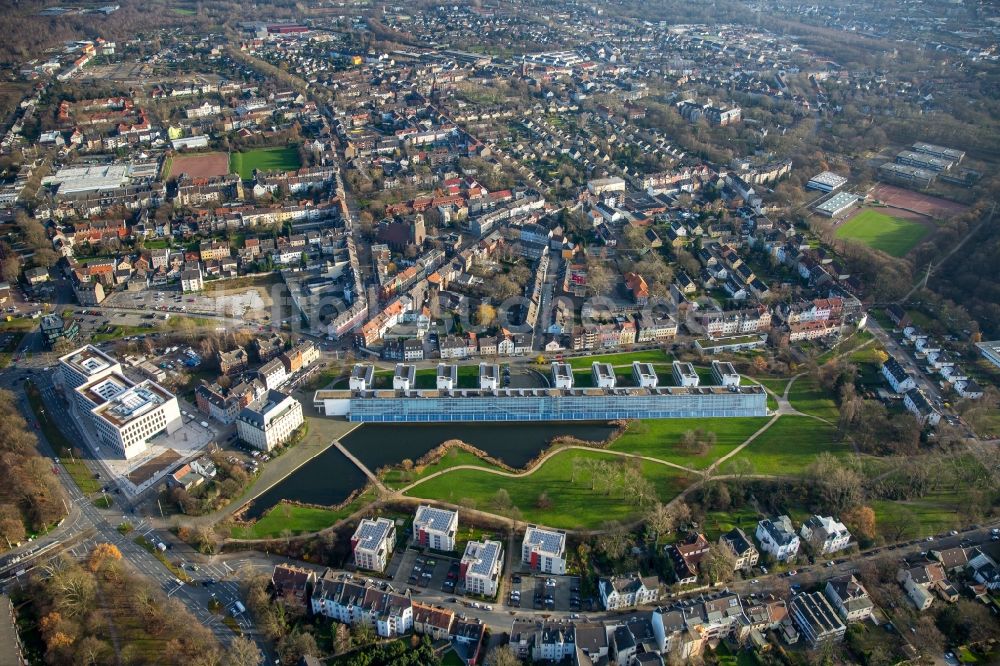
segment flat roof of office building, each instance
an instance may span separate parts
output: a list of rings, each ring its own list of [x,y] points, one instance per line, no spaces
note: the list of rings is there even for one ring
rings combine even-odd
[[[114,358],[92,345],[87,345],[61,357],[59,361],[67,365],[74,370],[85,376],[93,376],[112,367],[118,363]]]
[[[167,402],[175,396],[149,379],[144,381],[127,387],[95,408],[94,414],[115,426],[120,428],[137,419]]]

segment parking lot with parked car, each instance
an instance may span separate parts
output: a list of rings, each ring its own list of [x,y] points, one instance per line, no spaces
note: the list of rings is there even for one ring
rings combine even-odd
[[[505,598],[505,603],[512,608],[528,608],[536,610],[574,612],[596,609],[596,600],[581,598],[580,578],[573,576],[515,575],[511,579],[510,589]]]

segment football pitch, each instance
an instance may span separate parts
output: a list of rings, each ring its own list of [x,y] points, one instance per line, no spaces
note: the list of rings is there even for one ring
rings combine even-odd
[[[910,220],[890,216],[876,210],[866,209],[838,227],[836,231],[836,238],[855,240],[896,257],[903,257],[930,232],[929,226]]]
[[[273,171],[288,171],[300,168],[301,164],[297,148],[293,145],[284,147],[255,149],[249,151],[232,153],[230,157],[230,171],[239,174],[242,179],[247,180],[252,179],[254,170]]]

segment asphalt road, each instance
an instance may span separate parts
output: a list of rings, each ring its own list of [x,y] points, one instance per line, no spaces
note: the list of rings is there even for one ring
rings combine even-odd
[[[199,623],[210,629],[222,645],[228,645],[235,634],[223,621],[223,616],[208,610],[213,598],[219,600],[226,612],[231,613],[235,602],[241,600],[239,583],[235,570],[224,563],[194,564],[168,550],[166,554],[170,560],[181,565],[194,583],[182,583],[155,555],[134,540],[141,535],[151,542],[174,542],[167,535],[157,532],[148,524],[147,519],[128,506],[122,506],[123,495],[108,495],[114,504],[107,510],[99,509],[77,486],[63,466],[55,463],[54,449],[39,431],[40,451],[53,460],[53,466],[64,488],[70,509],[66,521],[43,539],[19,549],[8,556],[8,560],[30,549],[32,553],[23,557],[19,562],[0,567],[0,576],[8,582],[65,549],[82,558],[97,543],[110,543],[119,548],[125,561],[134,569],[155,583],[169,596],[177,598],[190,610]],[[50,384],[42,384],[40,388],[47,408],[66,429],[66,436],[79,442],[82,437]],[[256,641],[263,654],[271,656],[267,646],[257,633],[247,613],[233,613],[244,634]],[[125,521],[134,527],[130,534],[124,535],[117,529]],[[22,408],[29,419],[35,421],[26,400],[22,397]],[[207,579],[216,581],[208,587],[200,583]],[[96,471],[96,463],[88,459],[87,464]]]
[[[910,350],[899,344],[890,332],[886,331],[873,317],[869,316],[866,328],[882,343],[888,353],[899,362],[911,375],[917,384],[933,402],[941,400],[940,388],[919,368],[914,359]]]

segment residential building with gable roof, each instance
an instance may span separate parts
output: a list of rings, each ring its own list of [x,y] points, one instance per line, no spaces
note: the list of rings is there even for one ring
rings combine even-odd
[[[816,553],[830,554],[847,548],[850,544],[851,534],[845,525],[833,517],[814,515],[805,521],[800,529],[800,536],[810,544]]]
[[[870,616],[874,608],[874,604],[868,595],[867,591],[853,575],[849,574],[828,580],[823,592],[843,621],[847,623],[865,620]]]
[[[598,588],[603,607],[607,610],[616,610],[656,602],[660,597],[661,580],[655,576],[642,577],[637,574],[630,574],[626,576],[613,576],[609,578],[601,577],[598,582]]]
[[[779,516],[773,520],[767,519],[759,521],[755,536],[761,545],[761,550],[771,555],[776,561],[788,561],[795,557],[799,551],[800,541],[792,526],[791,519],[787,516]]]
[[[371,627],[378,636],[389,638],[401,636],[413,628],[413,606],[409,597],[398,593],[388,584],[355,579],[345,574],[334,574],[329,570],[316,580],[311,598],[312,612],[352,626],[358,624]]]
[[[759,559],[759,552],[753,542],[741,529],[737,527],[720,536],[719,543],[729,549],[733,554],[735,558],[734,567],[736,570],[743,569],[748,569],[756,565]]]

